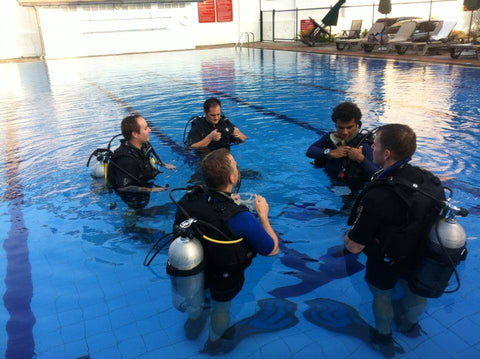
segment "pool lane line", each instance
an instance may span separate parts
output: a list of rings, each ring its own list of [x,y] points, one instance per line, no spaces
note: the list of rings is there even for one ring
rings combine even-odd
[[[31,300],[33,296],[33,286],[28,244],[29,232],[25,224],[23,212],[24,196],[19,170],[21,161],[18,155],[19,151],[17,138],[11,125],[7,124],[5,131],[6,135],[6,151],[5,155],[6,161],[6,179],[7,187],[3,197],[8,203],[11,226],[3,245],[6,255],[6,273],[5,280],[6,290],[3,296],[3,303],[10,316],[6,324],[7,339],[6,358],[33,358],[35,354],[35,346],[33,330],[36,320],[31,308]]]
[[[152,133],[165,145],[169,147],[173,152],[183,157],[184,161],[188,164],[193,166],[198,162],[198,158],[194,155],[186,150],[183,146],[179,144],[170,137],[164,133],[155,125],[148,121],[148,126],[152,129]],[[105,89],[98,84],[90,80],[83,78],[83,80],[91,85],[97,89],[107,97],[116,102],[119,106],[123,108],[130,114],[138,114],[139,112],[133,107],[128,104],[128,103],[111,92]]]
[[[373,96],[365,94],[321,85],[311,84],[313,83],[300,82],[295,80],[283,78],[278,78],[273,76],[269,76],[262,74],[257,74],[250,71],[245,71],[241,74],[246,74],[251,76],[269,79],[274,81],[278,81],[290,83],[306,87],[314,88],[322,90],[336,93],[341,94],[352,97],[357,97],[369,100],[376,103],[384,105],[387,104],[394,104],[394,105],[428,112],[434,115],[445,117],[449,119],[459,118],[459,116],[455,114],[424,107],[419,105],[415,105],[405,104],[404,102],[393,100],[386,100],[382,98],[377,96]]]
[[[274,117],[278,119],[298,126],[303,128],[314,132],[321,136],[325,135],[327,131],[315,127],[308,122],[296,119],[287,115],[276,112],[259,105],[256,105],[241,99],[234,95],[218,90],[202,85],[196,84],[189,82],[181,80],[177,78],[156,74],[157,76],[165,78],[172,82],[174,82],[196,88],[213,94],[219,97],[231,100],[236,103],[242,105],[249,107],[255,111],[264,115]]]

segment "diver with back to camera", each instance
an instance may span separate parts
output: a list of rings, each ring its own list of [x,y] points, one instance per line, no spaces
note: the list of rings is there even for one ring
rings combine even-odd
[[[443,186],[438,178],[426,170],[410,165],[409,162],[416,149],[416,135],[409,126],[398,124],[390,124],[379,127],[373,145],[373,161],[383,168],[358,196],[347,224],[351,226],[344,239],[346,249],[353,253],[363,252],[367,255],[366,272],[365,278],[374,298],[373,306],[376,328],[371,334],[371,342],[373,347],[389,357],[404,351],[393,339],[391,325],[394,320],[399,331],[410,337],[419,336],[423,333],[418,321],[426,305],[426,298],[435,298],[452,291],[445,290],[454,271],[459,286],[459,277],[455,267],[466,257],[465,231],[455,222],[455,214],[466,216],[468,211],[456,207],[446,200]],[[392,297],[397,283],[402,287],[404,295],[395,306]]]
[[[171,275],[174,291],[178,293],[176,298],[184,297],[185,304],[181,305],[189,314],[185,327],[187,338],[194,339],[200,334],[206,321],[205,296],[203,288],[208,289],[212,301],[210,315],[210,332],[204,351],[213,354],[227,350],[225,340],[231,339],[222,336],[230,325],[230,302],[242,289],[244,282],[244,272],[257,254],[264,256],[272,256],[277,254],[279,250],[278,238],[270,224],[268,204],[263,196],[255,195],[254,204],[258,219],[239,201],[238,195],[231,193],[239,178],[239,171],[234,158],[225,148],[213,151],[205,156],[201,162],[201,167],[206,187],[198,186],[190,187],[181,200],[177,202],[171,197],[178,207],[173,227],[176,238],[170,246],[167,272]],[[158,246],[161,238],[146,257],[145,264],[149,265],[165,244]],[[183,189],[173,189],[170,193],[174,191]]]
[[[98,177],[103,174],[109,186],[116,190],[124,201],[131,206],[135,208],[144,207],[149,202],[149,193],[165,191],[168,187],[159,186],[154,184],[153,181],[158,173],[161,173],[159,167],[175,170],[175,166],[172,164],[163,163],[153,148],[149,141],[149,134],[151,130],[146,121],[140,114],[134,114],[124,118],[121,123],[121,131],[124,139],[120,140],[120,145],[113,153],[110,149],[111,143],[116,136],[110,141],[107,149],[98,149],[93,152],[89,159],[87,166],[94,155],[103,166],[103,171],[96,171]],[[99,170],[98,163],[96,169]]]

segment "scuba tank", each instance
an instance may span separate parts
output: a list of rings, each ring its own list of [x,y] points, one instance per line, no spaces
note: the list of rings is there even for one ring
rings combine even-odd
[[[182,312],[195,312],[202,309],[204,302],[204,271],[205,263],[202,244],[194,237],[193,232],[188,228],[196,221],[193,219],[188,219],[180,224],[180,234],[170,245],[168,252],[168,258],[166,271],[169,275],[171,280],[172,298],[172,303],[175,308]]]
[[[461,261],[465,260],[467,255],[466,240],[466,234],[463,228],[456,220],[456,214],[464,217],[468,215],[467,209],[456,207],[450,203],[452,191],[450,189],[450,198],[444,202],[444,212],[440,219],[435,222],[430,231],[426,243],[426,247],[421,261],[408,283],[409,289],[414,293],[420,296],[428,298],[438,298],[444,293],[452,293],[456,291],[460,288],[460,279],[456,267]],[[454,290],[444,291],[448,285],[453,273],[454,273],[457,281],[457,286]]]
[[[123,134],[118,134],[113,137],[109,142],[106,148],[99,148],[93,151],[89,157],[86,165],[88,168],[93,157],[96,157],[96,162],[92,165],[91,170],[91,176],[94,178],[105,178],[105,185],[107,185],[108,179],[108,172],[107,170],[113,153],[110,148],[113,140]]]

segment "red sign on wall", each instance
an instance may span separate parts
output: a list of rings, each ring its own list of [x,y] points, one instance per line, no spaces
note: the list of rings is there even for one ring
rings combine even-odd
[[[199,23],[206,23],[215,22],[215,0],[205,0],[204,2],[200,3],[198,3],[198,9]]]
[[[233,21],[233,19],[232,0],[216,0],[216,2],[217,22],[229,22]]]
[[[313,28],[314,26],[313,22],[309,19],[305,19],[307,20],[301,20],[301,29],[300,27],[301,32],[309,30]]]

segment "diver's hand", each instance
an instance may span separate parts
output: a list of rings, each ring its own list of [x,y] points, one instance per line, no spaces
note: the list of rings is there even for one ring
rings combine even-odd
[[[361,163],[364,161],[365,157],[362,152],[363,146],[358,147],[360,148],[348,147],[347,146],[348,150],[347,154],[350,159],[359,163]]]
[[[254,197],[255,210],[260,218],[268,218],[269,208],[268,204],[265,198],[262,196],[255,194]]]
[[[152,187],[151,189],[150,187],[150,192],[162,192],[168,190],[168,187]]]
[[[163,166],[164,168],[172,170],[176,170],[176,168],[174,164],[172,164],[164,163]]]
[[[342,158],[347,156],[350,147],[346,146],[341,146],[335,149],[331,149],[329,153],[329,157],[334,158]]]
[[[216,129],[206,136],[209,137],[211,141],[219,141],[221,138],[221,133]]]
[[[234,127],[233,135],[237,140],[244,141],[247,139],[247,136],[242,133],[237,127]]]
[[[366,246],[357,243],[352,240],[348,237],[348,233],[347,233],[344,238],[344,242],[346,249],[350,252],[354,254],[360,253],[365,247]]]

